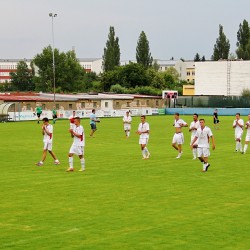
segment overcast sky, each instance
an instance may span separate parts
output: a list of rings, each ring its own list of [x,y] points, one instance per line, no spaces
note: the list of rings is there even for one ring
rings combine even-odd
[[[223,26],[225,35],[229,39],[231,47],[230,51],[234,53],[236,48],[237,34],[240,24],[245,19],[250,23],[250,0],[133,0],[0,0],[0,59],[31,59],[45,47],[52,44],[52,18],[48,16],[50,12],[58,14],[54,21],[54,45],[62,52],[67,52],[74,47],[78,58],[101,58],[108,36],[110,26],[114,26],[116,35],[119,39],[121,54],[121,60],[135,60],[137,41],[142,30],[146,33],[153,58],[167,60],[171,58],[178,59],[192,60],[197,52],[210,60],[214,45],[219,35],[219,23]]]

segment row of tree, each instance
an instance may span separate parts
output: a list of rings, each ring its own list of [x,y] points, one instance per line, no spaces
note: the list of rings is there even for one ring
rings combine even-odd
[[[107,41],[103,56],[103,74],[97,75],[92,72],[88,73],[83,70],[76,56],[74,51],[62,52],[54,48],[56,92],[97,92],[110,91],[118,93],[160,94],[162,89],[171,89],[178,90],[182,95],[182,86],[187,83],[179,79],[178,73],[174,68],[170,68],[163,73],[158,71],[159,67],[150,52],[149,42],[144,31],[142,31],[137,42],[136,53],[136,63],[131,62],[125,66],[120,66],[120,53],[119,38],[116,37],[114,27],[110,27]],[[53,51],[50,45],[43,49],[42,53],[35,56],[31,63],[31,69],[28,68],[26,62],[20,61],[17,67],[17,71],[11,73],[11,83],[2,86],[2,90],[34,91],[53,92],[53,82],[54,78],[53,65]],[[250,59],[250,28],[248,23],[245,19],[240,25],[237,34],[237,47],[236,54],[238,59],[246,60]],[[212,60],[229,59],[236,59],[236,56],[233,57],[230,53],[230,43],[223,31],[223,26],[219,24],[219,35],[214,46],[214,52],[212,56]],[[197,52],[194,59],[196,61],[205,61],[205,57],[200,57]]]

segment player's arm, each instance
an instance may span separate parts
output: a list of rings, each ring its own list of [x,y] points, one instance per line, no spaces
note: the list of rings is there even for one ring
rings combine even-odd
[[[195,136],[190,146],[192,150],[193,146],[194,148],[194,143],[197,141],[198,137],[196,136]]]
[[[43,130],[44,132],[45,133],[50,136],[52,135],[51,131],[48,129],[47,128],[45,125]]]
[[[214,136],[210,136],[210,137],[212,140],[212,148],[214,151],[215,147],[215,141]]]

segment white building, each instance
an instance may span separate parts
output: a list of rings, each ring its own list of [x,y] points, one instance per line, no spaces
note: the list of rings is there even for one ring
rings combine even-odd
[[[215,95],[236,96],[240,96],[243,89],[250,89],[250,61],[230,61],[225,60],[221,61],[213,61],[199,62],[195,62],[195,95]]]

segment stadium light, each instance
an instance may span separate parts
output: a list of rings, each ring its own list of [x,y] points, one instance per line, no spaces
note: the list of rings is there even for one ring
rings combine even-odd
[[[55,78],[55,62],[54,47],[54,18],[57,17],[57,14],[49,13],[49,17],[51,17],[52,23],[52,49],[53,65],[53,85],[54,101],[54,106],[55,104],[55,85],[56,87]]]

